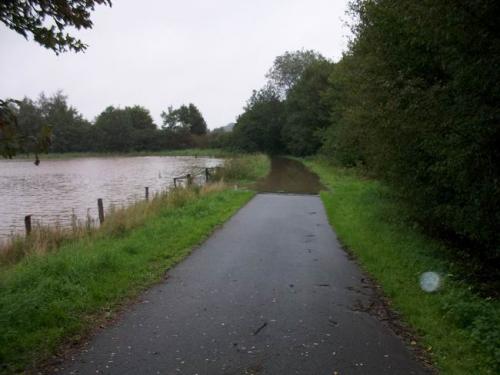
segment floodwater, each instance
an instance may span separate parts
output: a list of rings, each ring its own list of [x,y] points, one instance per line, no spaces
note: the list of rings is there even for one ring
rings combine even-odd
[[[319,177],[308,169],[301,163],[292,159],[280,157],[274,157],[271,161],[271,171],[266,177],[256,183],[254,187],[257,191],[262,192],[305,194],[317,194],[322,190],[327,190],[321,183]]]
[[[34,221],[42,224],[61,225],[70,225],[73,212],[79,220],[85,220],[88,214],[95,219],[97,215],[97,198],[103,198],[105,209],[111,206],[123,206],[144,198],[145,194],[145,187],[149,186],[150,196],[172,186],[174,177],[198,172],[207,167],[214,167],[222,163],[222,159],[185,157],[91,157],[60,160],[43,160],[39,166],[35,166],[32,160],[0,160],[0,243],[13,233],[22,233],[24,229],[24,216],[31,214]]]

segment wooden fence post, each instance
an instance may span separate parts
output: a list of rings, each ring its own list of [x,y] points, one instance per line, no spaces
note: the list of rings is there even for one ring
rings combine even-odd
[[[192,178],[191,174],[187,174],[186,176],[187,180],[187,185],[190,186],[192,185]]]
[[[145,187],[145,198],[147,202],[149,199],[149,187]]]
[[[103,224],[104,220],[104,214],[103,201],[100,197],[98,200],[98,211],[99,221],[101,225]]]
[[[205,175],[206,181],[204,182],[208,183],[209,179],[209,168],[205,168]]]
[[[174,188],[177,188],[177,182],[176,184],[177,178],[174,177],[173,180],[174,184]]]
[[[31,217],[33,215],[26,215],[24,219],[26,234],[28,237],[31,233],[32,228]]]

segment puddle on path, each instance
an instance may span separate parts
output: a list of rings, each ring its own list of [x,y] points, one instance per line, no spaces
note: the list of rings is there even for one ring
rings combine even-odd
[[[271,171],[267,176],[256,183],[253,188],[260,192],[287,193],[310,194],[317,194],[322,190],[327,190],[321,183],[318,176],[309,170],[301,163],[295,160],[281,157],[274,157],[271,161]]]

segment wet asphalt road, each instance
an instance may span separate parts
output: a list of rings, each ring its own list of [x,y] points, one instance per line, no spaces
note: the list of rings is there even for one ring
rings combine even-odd
[[[293,374],[316,375],[350,374],[422,374],[426,373],[401,340],[384,323],[358,307],[369,305],[373,295],[372,289],[363,282],[364,277],[357,266],[341,249],[329,225],[319,196],[259,194],[189,257],[169,273],[170,277],[144,294],[140,303],[130,307],[114,325],[99,332],[83,350],[58,368],[58,373],[97,374],[228,374]]]

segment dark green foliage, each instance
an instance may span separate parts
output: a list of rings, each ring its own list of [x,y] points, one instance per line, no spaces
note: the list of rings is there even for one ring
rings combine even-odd
[[[148,110],[139,106],[120,108],[115,108],[110,106],[97,117],[94,127],[100,139],[97,151],[105,151],[120,152],[149,150],[154,142],[159,131],[154,123]]]
[[[500,218],[500,157],[498,151],[500,140],[500,87],[498,83],[500,79],[500,35],[495,21],[500,9],[498,2],[490,1],[455,2],[442,1],[358,1],[352,7],[359,20],[355,27],[356,37],[349,54],[342,63],[342,73],[333,77],[333,90],[340,94],[332,108],[339,109],[326,138],[325,150],[348,166],[361,160],[374,172],[391,183],[411,207],[415,216],[435,232],[450,235],[491,250],[490,255],[498,255]]]
[[[35,152],[48,151],[57,153],[76,152],[120,152],[153,151],[168,149],[178,149],[194,147],[208,147],[212,137],[208,134],[206,123],[198,109],[192,104],[174,110],[170,107],[168,113],[163,112],[164,124],[161,130],[156,126],[148,110],[140,106],[117,108],[110,106],[97,116],[94,125],[83,118],[76,109],[67,103],[67,97],[59,92],[51,96],[40,95],[37,102],[25,97],[22,101],[11,101],[1,113],[0,143],[3,157],[14,156],[16,152]],[[48,125],[52,131],[49,138],[41,136],[47,133]],[[42,147],[47,139],[52,141],[51,146]],[[11,149],[17,151],[8,153]]]
[[[271,85],[279,95],[281,98],[285,98],[288,92],[299,80],[304,72],[312,63],[325,60],[322,55],[312,50],[299,50],[291,52],[287,51],[282,55],[276,57],[272,67],[266,75],[269,81],[269,85]]]
[[[18,116],[19,111],[25,106],[25,101],[11,100],[0,100],[0,155],[6,158],[13,158],[18,152],[33,153],[35,156],[35,165],[39,164],[38,154],[47,151],[51,143],[52,137],[52,129],[48,126],[43,124],[36,107],[29,113],[31,108],[28,109],[27,114],[31,118],[30,125],[24,128],[25,123],[19,121]]]
[[[286,52],[275,59],[273,66],[266,75],[268,81],[265,87],[258,91],[254,91],[245,108],[243,114],[239,116],[231,139],[224,139],[231,147],[239,150],[252,152],[259,151],[275,154],[287,151],[295,155],[304,155],[314,153],[320,145],[320,139],[318,131],[328,125],[328,108],[321,99],[322,91],[326,89],[331,65],[319,54],[310,50],[301,50],[292,52]]]
[[[191,103],[187,106],[183,105],[176,109],[169,107],[167,112],[163,112],[161,116],[163,120],[163,128],[172,131],[180,133],[184,132],[195,135],[203,135],[207,133],[207,125],[200,111],[194,104]]]
[[[321,145],[320,131],[330,125],[330,108],[327,101],[323,97],[325,92],[329,86],[328,80],[332,70],[333,64],[325,60],[320,60],[312,63],[304,70],[300,78],[288,92],[285,103],[286,111],[286,119],[282,131],[282,138],[288,152],[293,155],[301,156],[314,154]]]
[[[86,29],[92,28],[93,24],[90,18],[91,11],[93,11],[96,5],[107,5],[111,6],[111,0],[53,0],[49,1],[45,0],[6,0],[0,2],[0,22],[4,23],[6,26],[27,38],[31,35],[36,42],[45,47],[52,50],[56,53],[64,52],[71,50],[78,52],[86,49],[87,46],[80,40],[64,32],[67,28]]]
[[[47,97],[41,94],[36,107],[29,99],[25,98],[21,103],[18,119],[21,126],[32,131],[44,124],[50,125],[52,129],[52,142],[50,150],[56,152],[74,152],[83,151],[90,147],[89,136],[91,129],[91,124],[80,115],[77,110],[67,104],[67,98],[60,91],[51,97]]]
[[[285,120],[285,104],[280,100],[276,91],[271,87],[267,87],[259,91],[254,91],[252,96],[248,102],[244,113],[239,116],[233,131],[233,145],[236,149],[249,152],[255,152],[259,151],[274,154],[279,153],[283,151],[283,144],[281,138],[281,130]]]

